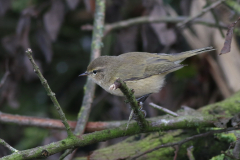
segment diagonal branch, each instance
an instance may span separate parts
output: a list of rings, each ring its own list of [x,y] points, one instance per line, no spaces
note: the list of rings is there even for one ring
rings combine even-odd
[[[119,78],[115,81],[114,85],[118,86],[115,88],[119,88],[122,92],[126,98],[128,103],[130,103],[131,109],[132,109],[135,116],[135,118],[137,122],[141,128],[142,129],[146,129],[148,126],[148,122],[145,118],[144,114],[143,114],[137,101],[134,95],[134,91],[129,89],[124,81],[123,81]]]
[[[176,113],[168,109],[157,105],[153,103],[149,103],[149,105],[153,107],[166,113],[167,114],[171,115],[172,116],[176,117],[180,116]]]
[[[35,62],[32,56],[32,50],[30,49],[29,48],[26,52],[28,57],[32,64],[34,69],[35,74],[36,73],[40,80],[46,91],[48,96],[49,96],[53,103],[55,108],[58,112],[60,116],[60,118],[65,127],[67,131],[68,136],[73,136],[73,134],[69,125],[65,116],[65,115],[62,110],[59,103],[58,102],[55,96],[55,93],[53,93],[50,87],[47,82],[47,81],[43,76],[39,68]]]
[[[7,148],[13,153],[18,152],[18,150],[17,150],[11,146],[6,142],[2,139],[0,139],[0,144],[1,144]]]

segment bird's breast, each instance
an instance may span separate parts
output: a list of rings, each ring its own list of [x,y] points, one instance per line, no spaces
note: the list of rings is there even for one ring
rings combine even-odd
[[[152,93],[157,93],[161,89],[164,84],[164,75],[155,75],[142,79],[130,81],[125,81],[129,89],[134,89],[134,93],[135,97],[140,97],[147,94]],[[121,96],[123,96],[122,91],[121,93],[120,89],[112,90],[109,89],[110,86],[106,85],[103,85],[103,83],[97,83],[108,92],[114,95]]]

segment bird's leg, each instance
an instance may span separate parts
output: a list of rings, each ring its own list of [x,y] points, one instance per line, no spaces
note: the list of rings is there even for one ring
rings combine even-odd
[[[144,95],[136,99],[139,103],[144,103],[147,98],[148,98],[151,93]]]
[[[144,95],[136,99],[139,105],[139,109],[144,115],[145,118],[147,114],[145,110],[142,109],[143,104],[146,99],[148,98],[151,93]],[[128,129],[129,124],[131,120],[132,119],[136,120],[136,116],[133,112],[133,110],[131,110],[131,111],[127,125],[126,130]]]
[[[145,110],[141,109],[143,108],[143,104],[146,99],[148,98],[151,93],[144,95],[136,99],[138,101],[140,109],[139,107],[139,110],[144,114],[145,118],[147,114]],[[133,115],[133,119],[135,119],[135,115]]]

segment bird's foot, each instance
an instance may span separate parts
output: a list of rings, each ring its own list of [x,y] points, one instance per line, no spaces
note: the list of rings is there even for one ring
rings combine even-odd
[[[141,109],[140,110],[143,114],[146,119],[146,116],[147,114],[145,110]],[[134,120],[138,119],[137,118],[137,117],[134,113],[132,116],[133,121]]]
[[[116,90],[117,88],[118,87],[114,84],[112,84],[109,88],[109,90]]]

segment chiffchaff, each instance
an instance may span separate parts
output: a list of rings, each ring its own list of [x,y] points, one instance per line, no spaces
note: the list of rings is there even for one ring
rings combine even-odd
[[[86,72],[79,76],[90,76],[93,80],[93,81],[99,85],[108,92],[115,95],[119,96],[123,96],[122,92],[118,89],[114,89],[113,85],[115,81],[119,78],[126,82],[127,86],[131,89],[134,89],[134,96],[139,97],[152,93],[157,93],[162,87],[164,83],[165,76],[169,73],[180,69],[185,66],[180,63],[184,60],[189,57],[202,53],[214,50],[213,47],[208,47],[179,53],[171,54],[158,53],[160,54],[141,52],[131,52],[122,54],[118,56],[101,56],[92,61],[87,68]]]

